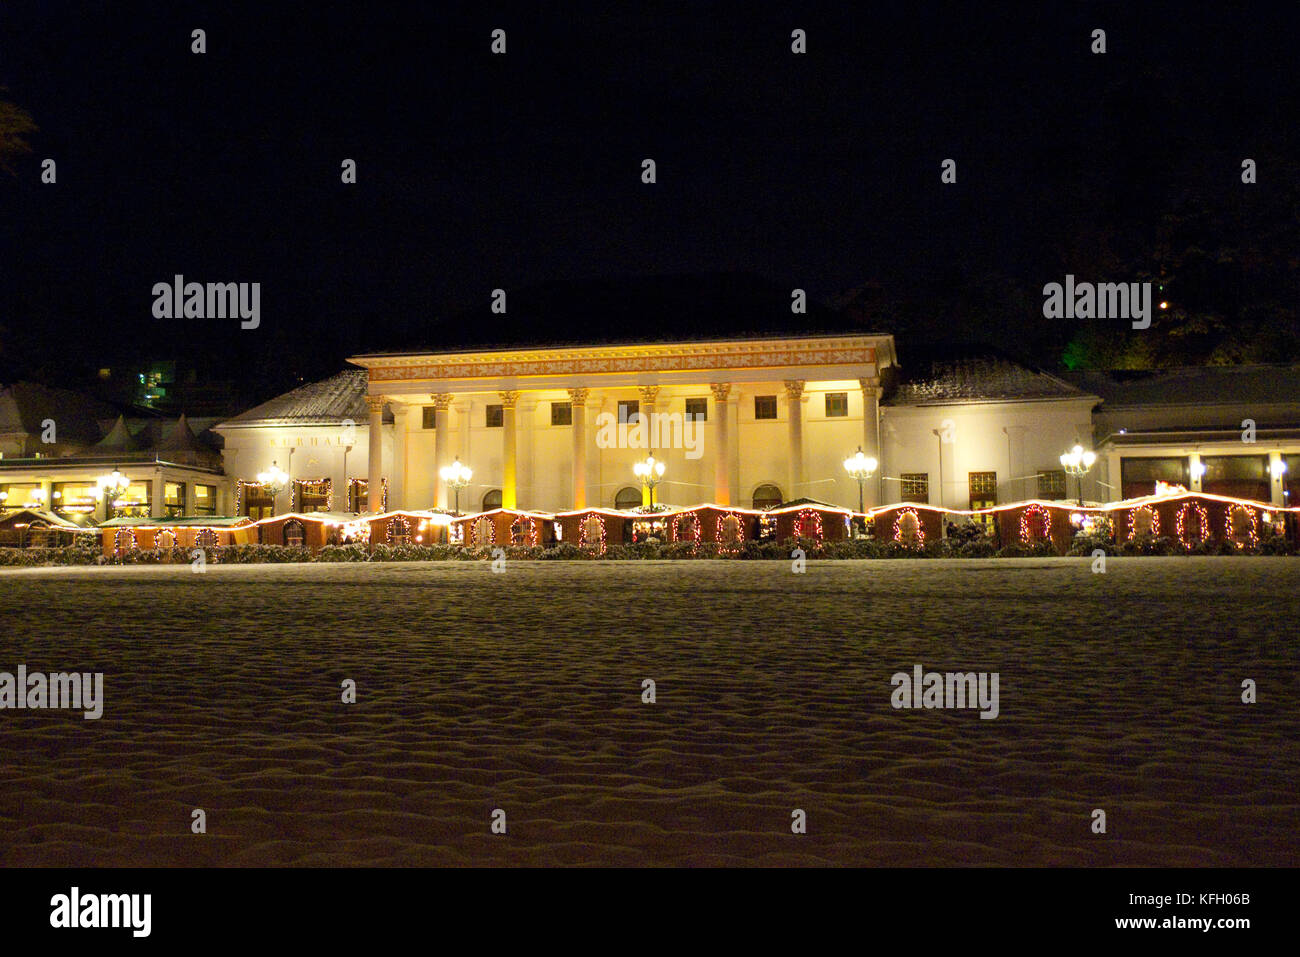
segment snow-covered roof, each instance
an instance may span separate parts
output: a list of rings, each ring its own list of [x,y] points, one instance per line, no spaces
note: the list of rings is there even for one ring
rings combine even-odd
[[[350,419],[360,426],[368,421],[368,412],[365,399],[367,392],[367,372],[363,369],[349,369],[327,379],[307,384],[276,397],[223,422],[215,428],[279,425],[335,424]],[[390,412],[385,411],[385,421],[392,421]]]
[[[932,362],[915,373],[905,376],[896,389],[885,401],[885,405],[914,405],[990,401],[1017,401],[1064,398],[1086,398],[1091,395],[1051,374],[1034,370],[1001,357],[970,357]]]

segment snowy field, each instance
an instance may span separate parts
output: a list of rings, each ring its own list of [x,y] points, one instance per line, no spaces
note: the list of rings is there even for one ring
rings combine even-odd
[[[98,722],[67,711],[0,710],[0,865],[300,865],[707,864],[1300,865],[1300,719],[1296,627],[1300,619],[1300,559],[1112,558],[1104,575],[1081,559],[815,562],[800,576],[783,562],[517,562],[495,575],[486,563],[279,566],[74,568],[0,571],[0,671],[103,671],[106,703]],[[891,709],[891,676],[919,664],[927,670],[999,672],[1001,713]],[[206,811],[208,834],[190,834],[192,809]],[[1258,704],[1240,702],[1244,678],[1258,682]],[[807,812],[807,834],[791,834],[791,810]],[[356,680],[357,704],[340,702],[340,682]],[[657,682],[657,704],[641,703],[642,679]],[[1107,834],[1090,832],[1094,808],[1106,810]],[[507,834],[489,832],[495,808],[506,811]]]

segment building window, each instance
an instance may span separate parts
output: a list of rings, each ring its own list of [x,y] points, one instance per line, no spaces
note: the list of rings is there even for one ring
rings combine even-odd
[[[754,416],[756,420],[777,419],[777,399],[775,395],[770,395],[766,396],[755,396],[754,403]]]
[[[314,480],[295,480],[293,484],[291,510],[300,513],[307,513],[330,510],[332,502],[332,480],[328,478]]]
[[[929,504],[929,490],[928,473],[904,473],[900,476],[901,494],[901,501],[923,504]]]
[[[1205,470],[1202,480],[1202,490],[1207,493],[1264,502],[1269,502],[1271,498],[1270,478],[1267,455],[1236,455],[1232,456],[1206,456],[1201,460]]]
[[[244,484],[242,494],[242,514],[255,520],[272,517],[274,507],[274,496],[269,486],[254,482]]]
[[[485,493],[481,502],[481,511],[484,512],[502,508],[503,496],[501,489],[492,489]]]
[[[968,477],[969,499],[969,508],[973,510],[993,508],[997,505],[997,472],[969,472]],[[995,519],[992,513],[980,516],[974,516],[975,520],[986,526],[991,531],[995,525]]]
[[[1190,487],[1190,470],[1188,458],[1182,457],[1123,457],[1121,461],[1121,497],[1127,499],[1155,494],[1155,482],[1160,481]]]
[[[422,409],[422,428],[426,430],[431,430],[436,428],[436,407],[432,406],[424,406]]]
[[[194,514],[199,515],[216,515],[217,486],[197,484],[194,488]]]
[[[781,505],[784,500],[780,490],[776,485],[764,484],[755,489],[752,501],[752,507],[756,510],[769,509]]]
[[[707,411],[708,403],[706,398],[687,398],[685,401],[685,414],[688,422],[694,417],[694,421],[701,422],[707,421]]]
[[[164,513],[166,517],[177,517],[184,515],[185,501],[185,483],[164,482]]]
[[[1066,498],[1066,473],[1062,470],[1045,470],[1037,472],[1037,497],[1041,500],[1062,500]]]
[[[553,402],[550,404],[551,414],[551,426],[568,426],[572,425],[572,404],[569,402]]]
[[[629,510],[641,507],[643,499],[641,489],[630,487],[623,487],[616,495],[614,503],[614,508],[620,510]]]
[[[96,483],[55,483],[52,488],[53,510],[58,514],[75,520],[79,518],[83,521],[95,511],[98,501],[103,497]]]
[[[502,428],[504,420],[503,415],[503,405],[497,404],[486,406],[485,426],[489,428]]]
[[[825,413],[826,417],[846,417],[848,414],[848,394],[845,392],[825,393]]]
[[[368,512],[368,479],[353,478],[349,480],[348,491],[348,510],[354,513]],[[388,495],[388,484],[386,476],[382,481],[381,488],[381,500],[380,511],[387,511]]]
[[[639,400],[620,400],[618,403],[618,424],[635,424],[639,419]]]

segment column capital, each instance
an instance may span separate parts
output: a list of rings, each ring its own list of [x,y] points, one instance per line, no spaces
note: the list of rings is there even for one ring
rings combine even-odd
[[[651,385],[647,386],[638,386],[641,397],[641,401],[652,406],[656,403],[658,395],[660,391],[660,386],[656,385]]]
[[[882,397],[883,391],[880,387],[878,379],[869,378],[860,378],[859,381],[862,391],[867,394],[878,400]]]
[[[385,396],[366,395],[365,400],[368,409],[371,414],[381,414],[384,406],[387,400]]]
[[[520,393],[518,390],[507,390],[498,392],[502,404],[505,409],[515,409]]]
[[[571,388],[567,390],[570,398],[571,404],[575,406],[585,406],[588,399],[589,392],[589,388]]]
[[[452,393],[436,393],[430,394],[430,398],[433,402],[436,411],[446,411],[450,406],[454,397]]]
[[[732,387],[730,383],[710,383],[710,388],[716,401],[721,402],[727,401]]]
[[[783,384],[787,398],[793,401],[798,400],[802,398],[805,386],[805,380],[785,380]]]

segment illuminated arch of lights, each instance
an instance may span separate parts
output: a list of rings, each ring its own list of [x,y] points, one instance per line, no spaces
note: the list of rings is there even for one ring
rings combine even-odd
[[[1210,538],[1210,526],[1207,512],[1198,502],[1188,502],[1181,507],[1176,516],[1176,533],[1179,540],[1189,546],[1196,544],[1187,537],[1187,527],[1188,519],[1193,515],[1195,516],[1199,533],[1199,541],[1204,542]]]
[[[924,525],[916,509],[908,507],[899,510],[895,515],[893,527],[893,540],[897,543],[914,547],[920,547],[924,544],[925,538]],[[905,542],[902,522],[905,516],[910,516],[915,523],[915,533],[913,542]]]
[[[799,512],[797,516],[797,537],[808,537],[820,541],[823,536],[823,526],[821,514],[815,510],[805,509]],[[812,534],[808,536],[807,531],[811,524]]]
[[[1138,535],[1138,515],[1146,515],[1149,519],[1149,534],[1154,537],[1160,534],[1160,521],[1158,512],[1150,505],[1142,505],[1132,511],[1129,518],[1129,539],[1133,541]]]
[[[688,512],[675,516],[672,521],[672,533],[674,541],[682,541],[682,529],[684,523],[688,531],[688,538],[697,545],[702,539],[702,523],[698,515]]]
[[[594,512],[589,514],[579,522],[579,530],[580,534],[579,541],[580,546],[597,545],[599,551],[603,553],[606,547],[607,535],[606,523]],[[593,541],[592,528],[591,524],[594,520],[598,534],[598,541]]]

